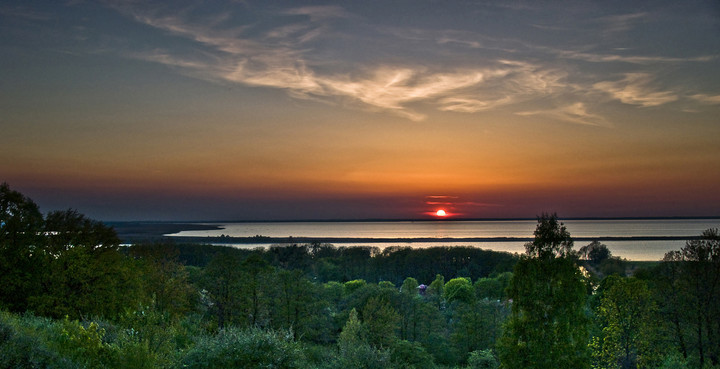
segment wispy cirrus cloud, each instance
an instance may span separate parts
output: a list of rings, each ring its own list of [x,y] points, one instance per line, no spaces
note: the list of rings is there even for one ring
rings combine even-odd
[[[653,107],[669,103],[678,100],[677,94],[671,91],[660,91],[653,87],[652,88],[653,76],[647,73],[626,73],[624,78],[618,81],[608,81],[595,83],[593,86],[596,90],[604,92],[608,94],[613,98],[618,100],[625,104],[638,105],[644,107]]]
[[[575,49],[569,48],[563,48],[527,42],[523,40],[509,37],[493,37],[473,32],[453,31],[447,31],[433,32],[425,30],[419,30],[387,29],[394,36],[413,41],[431,41],[441,45],[470,49],[479,49],[505,52],[509,54],[543,54],[556,58],[596,63],[623,63],[640,65],[663,64],[694,63],[712,62],[720,59],[720,54],[713,53],[690,56],[677,56],[632,54],[632,48],[617,47],[612,49],[613,52],[591,52],[597,45],[587,44]],[[574,28],[566,28],[553,26],[531,25],[533,28],[548,29],[559,31],[568,31]],[[612,26],[606,26],[617,31],[630,26],[622,26],[616,24]],[[628,15],[628,18],[633,19],[642,17],[644,14]]]
[[[695,94],[688,96],[693,100],[701,102],[701,103],[714,105],[715,104],[720,104],[720,95]]]
[[[45,12],[38,11],[28,7],[22,6],[16,6],[2,5],[0,8],[0,16],[13,17],[26,19],[36,21],[45,21],[50,20],[54,17],[50,14]]]
[[[580,101],[572,104],[550,109],[516,112],[515,114],[522,116],[545,116],[556,120],[578,124],[609,127],[610,125],[606,119],[599,115],[588,112],[586,105]]]
[[[625,32],[631,30],[633,26],[643,20],[648,18],[650,14],[646,12],[635,12],[637,13],[620,14],[601,17],[595,20],[602,25],[604,33],[616,33]]]
[[[248,37],[245,26],[225,29],[192,23],[180,14],[160,15],[150,12],[129,12],[138,21],[150,26],[193,41],[206,48],[201,57],[191,58],[185,54],[174,54],[167,50],[153,50],[142,53],[132,53],[133,57],[184,69],[193,74],[209,78],[248,85],[283,89],[297,98],[324,98],[342,101],[372,110],[384,111],[413,120],[421,120],[426,117],[409,106],[414,103],[428,104],[444,111],[471,113],[490,109],[537,96],[545,95],[563,87],[563,73],[531,63],[508,60],[490,61],[483,66],[469,67],[429,67],[398,63],[375,63],[347,73],[322,71],[326,61],[318,62],[311,57],[312,47],[304,44],[323,34],[327,19],[351,16],[338,7],[303,7],[282,11],[283,15],[305,15],[307,19],[274,27],[259,37]]]
[[[307,6],[288,9],[281,12],[282,14],[291,15],[302,15],[309,16],[312,22],[313,21],[332,18],[350,18],[354,17],[343,8],[339,6],[329,5],[331,6]]]
[[[717,55],[707,55],[691,57],[678,57],[656,56],[625,55],[613,54],[593,53],[581,52],[566,50],[554,49],[554,52],[558,55],[565,58],[585,61],[599,63],[620,62],[634,64],[639,64],[643,65],[659,63],[673,63],[696,62],[707,62],[719,59]]]

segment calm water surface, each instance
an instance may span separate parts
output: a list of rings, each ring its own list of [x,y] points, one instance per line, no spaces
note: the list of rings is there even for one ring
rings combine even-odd
[[[215,237],[225,235],[233,237],[250,237],[258,235],[272,237],[345,238],[482,238],[515,237],[531,238],[537,223],[535,220],[513,220],[509,221],[403,221],[368,222],[279,222],[257,223],[203,223],[222,227],[218,230],[184,231],[169,236]],[[720,219],[674,219],[670,220],[641,219],[637,220],[568,220],[564,222],[572,237],[630,237],[653,236],[698,236],[707,228],[720,228]],[[614,255],[633,260],[660,260],[667,251],[680,249],[686,241],[664,241],[604,241]],[[374,243],[371,245],[382,248],[392,246],[429,247],[436,246],[469,245],[499,251],[524,252],[524,242],[468,242],[440,241],[438,242],[410,242]],[[352,246],[367,245],[349,241],[335,244],[339,246]],[[268,245],[246,245],[237,245],[239,247],[255,247]],[[576,249],[585,243],[577,242]]]

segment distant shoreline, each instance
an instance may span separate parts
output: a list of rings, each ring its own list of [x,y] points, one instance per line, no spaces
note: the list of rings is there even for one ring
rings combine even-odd
[[[438,238],[432,237],[402,238],[346,237],[271,237],[259,235],[247,237],[217,236],[167,236],[185,231],[222,230],[221,224],[239,222],[211,222],[215,224],[188,222],[108,222],[107,224],[113,227],[123,243],[162,242],[197,243],[230,244],[272,244],[349,243],[365,243],[369,244],[386,243],[420,243],[505,242],[527,242],[532,241],[533,237],[457,237]],[[700,236],[601,236],[599,237],[572,237],[575,242],[604,241],[683,241],[696,239]],[[711,217],[693,218],[621,218],[593,219],[596,220],[646,220],[668,219],[720,219]],[[584,219],[567,219],[571,220],[586,220]]]
[[[208,224],[251,223],[340,223],[353,222],[357,223],[370,222],[428,222],[445,221],[449,222],[482,221],[536,221],[537,217],[513,218],[466,218],[448,217],[444,218],[430,217],[425,218],[405,219],[371,218],[361,219],[305,219],[295,220],[291,219],[281,220],[195,220],[173,221],[150,220],[144,221],[105,221],[104,223],[114,226],[133,225],[169,225],[202,226],[213,227]],[[615,220],[623,221],[632,220],[688,220],[711,219],[720,219],[720,215],[713,216],[667,216],[617,217],[575,217],[559,218],[560,221],[575,221],[592,220],[590,221]]]
[[[177,236],[165,236],[166,238],[191,243],[211,243],[244,244],[294,244],[327,243],[331,244],[340,243],[424,243],[432,242],[445,243],[476,242],[530,242],[534,238],[518,237],[475,237],[453,238],[435,238],[431,237],[409,238],[364,238],[342,237],[249,237],[232,237],[228,236],[222,237],[209,236],[201,237]],[[670,241],[699,239],[699,236],[635,236],[631,237],[573,237],[573,240],[578,242],[603,241]]]

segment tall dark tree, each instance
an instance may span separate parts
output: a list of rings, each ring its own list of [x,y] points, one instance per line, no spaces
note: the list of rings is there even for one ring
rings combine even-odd
[[[677,320],[678,346],[688,356],[690,350],[694,350],[701,367],[708,361],[713,365],[720,364],[720,234],[717,229],[710,229],[703,232],[699,239],[688,241],[680,251],[669,252],[664,259],[664,270],[667,276],[671,274],[673,278],[664,284],[667,294],[674,299],[668,301],[665,310],[672,313],[670,317]],[[686,331],[693,332],[686,335]]]
[[[243,274],[241,288],[241,293],[245,299],[245,305],[243,309],[246,316],[247,322],[250,326],[266,327],[269,325],[270,313],[271,295],[270,291],[271,287],[276,287],[271,278],[273,274],[273,268],[262,257],[257,254],[252,254],[242,262],[242,268]]]
[[[272,277],[273,288],[271,288],[273,294],[271,308],[272,326],[276,328],[291,329],[295,339],[303,338],[307,340],[322,341],[328,333],[330,326],[330,317],[327,312],[328,302],[322,299],[320,295],[320,287],[309,280],[298,270],[277,269]]]
[[[422,318],[419,313],[420,311],[420,306],[422,302],[417,288],[419,286],[418,281],[410,277],[405,279],[400,289],[400,293],[398,297],[398,310],[400,318],[400,339],[413,341],[417,339],[418,335],[418,329],[419,322]]]
[[[587,296],[586,283],[572,255],[571,249],[573,242],[564,226],[557,219],[556,215],[543,214],[538,220],[534,241],[526,245],[527,253],[517,264],[508,290],[508,296],[512,301],[512,311],[496,348],[504,368],[589,368],[588,335],[588,319],[585,312]]]
[[[178,251],[172,244],[148,244],[135,246],[130,249],[129,254],[137,260],[138,264],[137,268],[142,271],[143,286],[147,296],[145,297],[157,311],[172,318],[178,318],[192,310],[196,301],[197,292],[190,283],[188,273],[185,266],[178,261]]]
[[[23,311],[27,309],[28,298],[38,293],[40,274],[44,272],[44,261],[42,250],[42,238],[43,217],[37,205],[30,199],[19,192],[10,189],[8,183],[3,183],[0,187],[0,306],[13,311]]]
[[[231,323],[238,323],[240,320],[243,295],[242,280],[243,276],[242,269],[242,258],[239,254],[231,252],[217,254],[207,265],[201,285],[202,285],[210,310],[216,318],[218,326],[222,328]]]

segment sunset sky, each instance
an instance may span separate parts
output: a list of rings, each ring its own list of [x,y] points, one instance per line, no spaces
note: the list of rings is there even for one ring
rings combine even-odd
[[[99,220],[426,219],[442,208],[453,218],[532,217],[546,210],[564,217],[679,216],[720,216],[720,4],[716,1],[247,1],[69,1],[5,1],[0,4],[0,180],[35,200],[43,211],[72,208]]]

